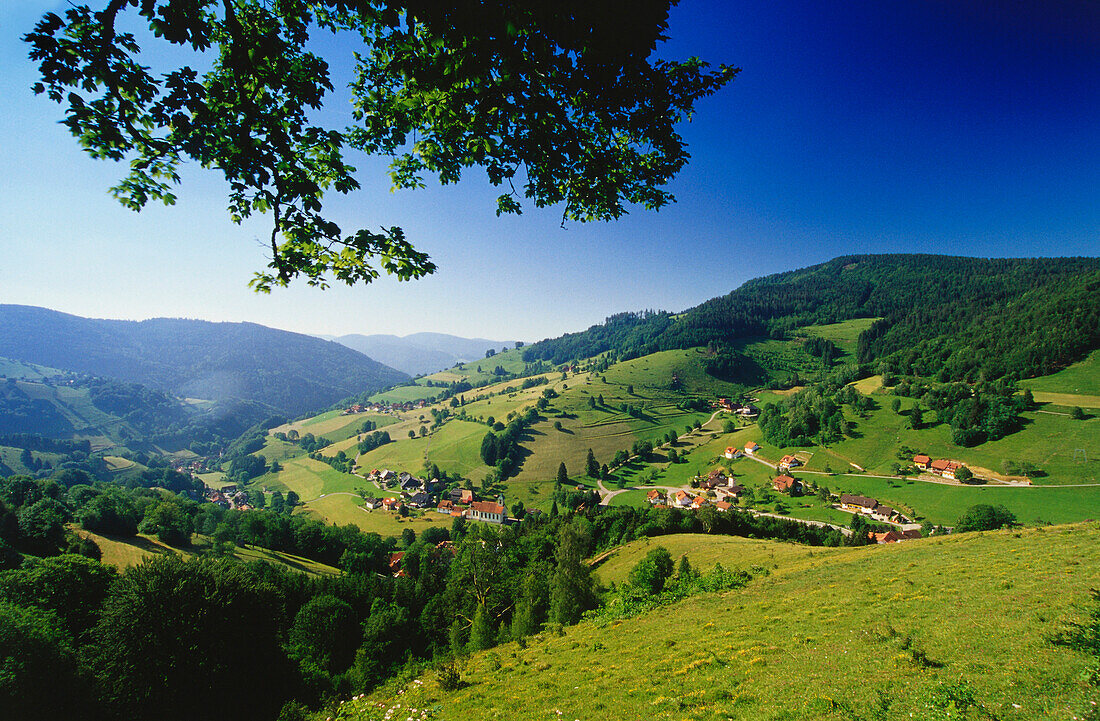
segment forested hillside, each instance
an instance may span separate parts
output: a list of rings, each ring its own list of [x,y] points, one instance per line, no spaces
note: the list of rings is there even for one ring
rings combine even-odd
[[[1030,377],[1055,371],[1100,346],[1100,258],[983,259],[926,255],[868,255],[840,257],[823,264],[752,280],[727,295],[706,302],[679,315],[663,312],[623,313],[585,331],[539,342],[525,349],[525,360],[548,360],[557,363],[610,351],[627,358],[663,350],[727,343],[747,336],[782,336],[795,328],[856,318],[882,318],[859,338],[858,361],[887,360],[896,372],[939,377],[943,380],[975,380],[981,373],[988,377]]]
[[[138,322],[88,319],[31,306],[0,305],[0,356],[144,385],[174,395],[219,401],[240,400],[263,402],[283,413],[295,415],[322,408],[352,394],[379,390],[406,379],[406,375],[337,343],[248,323],[217,323],[179,319],[155,319]]]

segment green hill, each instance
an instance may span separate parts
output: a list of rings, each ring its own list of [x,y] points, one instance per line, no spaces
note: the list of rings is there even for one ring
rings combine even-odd
[[[745,337],[785,335],[800,327],[860,318],[880,318],[860,334],[856,355],[861,362],[888,360],[897,372],[969,380],[1007,376],[1023,378],[1052,373],[1100,346],[1100,258],[985,259],[926,255],[860,255],[840,257],[819,265],[751,280],[732,292],[675,315],[667,313],[619,314],[585,331],[542,341],[525,348],[524,359],[559,363],[612,351],[625,358],[671,349],[730,343]]]
[[[746,539],[721,539],[723,565],[751,569],[755,578],[744,589],[702,595],[624,621],[588,621],[560,632],[546,631],[522,646],[510,643],[460,662],[463,687],[445,692],[432,673],[415,680],[403,679],[316,718],[367,720],[400,717],[447,719],[815,719],[840,721],[905,718],[932,719],[1085,719],[1097,698],[1096,687],[1082,681],[1097,660],[1051,642],[1052,636],[1085,614],[1090,589],[1100,583],[1100,528],[1093,525],[974,534],[855,549],[808,549]],[[707,554],[714,538],[700,536],[687,555]],[[650,539],[650,548],[666,539]]]

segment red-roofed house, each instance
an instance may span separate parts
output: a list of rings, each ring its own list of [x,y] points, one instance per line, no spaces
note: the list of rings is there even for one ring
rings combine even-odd
[[[494,502],[486,501],[483,502],[475,501],[471,505],[467,513],[467,518],[478,521],[490,523],[502,524],[505,521],[506,511],[504,506]]]
[[[732,508],[732,504],[726,501],[720,501],[715,504],[718,511],[723,512],[727,512]]]
[[[671,496],[669,503],[681,507],[689,507],[692,503],[693,500],[691,494],[684,490],[680,490]]]
[[[436,510],[440,513],[448,515],[454,510],[454,504],[451,500],[447,499],[442,499],[439,503]]]
[[[745,447],[745,453],[749,455],[753,455],[760,450],[760,446],[754,442],[748,442]]]
[[[691,504],[692,508],[696,510],[710,504],[709,502],[704,496],[698,496],[693,499]]]
[[[773,483],[773,487],[777,492],[794,493],[800,490],[801,486],[798,480],[791,476],[784,474],[774,479]]]
[[[784,455],[778,463],[778,470],[781,472],[785,472],[791,469],[802,465],[801,461],[792,455]]]
[[[724,454],[726,459],[736,459],[742,457],[742,453],[741,449],[734,447],[727,447]]]
[[[929,463],[929,470],[945,478],[951,479],[955,479],[955,472],[962,466],[959,463],[944,459],[938,459]]]
[[[652,489],[647,494],[647,499],[649,503],[653,505],[660,504],[665,502],[665,494],[656,489]]]
[[[927,470],[931,461],[930,457],[926,455],[922,454],[918,454],[913,457],[913,461],[916,466],[922,470]]]

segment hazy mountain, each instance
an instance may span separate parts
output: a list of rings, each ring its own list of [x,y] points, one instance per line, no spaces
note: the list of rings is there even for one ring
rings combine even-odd
[[[369,356],[387,365],[413,375],[426,374],[452,367],[457,364],[485,357],[485,351],[491,348],[498,350],[506,346],[513,347],[515,342],[496,341],[479,338],[465,338],[447,334],[423,332],[402,337],[382,334],[369,335],[353,334],[332,338],[339,343]]]
[[[291,416],[322,408],[350,395],[384,388],[407,379],[407,375],[343,345],[250,323],[215,323],[204,321],[160,318],[143,321],[126,321],[89,319],[36,307],[0,304],[0,355],[22,361],[140,384],[175,395],[221,401],[236,399],[262,402]]]

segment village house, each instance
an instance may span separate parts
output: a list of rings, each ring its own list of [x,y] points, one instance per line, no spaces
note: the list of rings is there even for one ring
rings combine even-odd
[[[695,511],[705,506],[709,505],[709,501],[705,497],[701,496],[697,496],[692,499],[691,506]]]
[[[726,501],[718,501],[715,505],[716,509],[721,512],[728,512],[732,508],[732,504]]]
[[[467,519],[483,522],[499,524],[503,524],[506,516],[506,511],[504,506],[498,503],[487,501],[482,502],[473,502],[467,512]]]
[[[780,472],[784,473],[793,468],[801,466],[802,463],[799,459],[792,455],[785,455],[780,460],[777,467]]]
[[[437,504],[436,510],[440,513],[447,515],[451,514],[455,507],[453,502],[449,499],[443,499]]]
[[[724,454],[725,458],[731,460],[741,458],[743,454],[742,453],[741,449],[737,448],[731,446],[726,448]]]
[[[938,459],[933,461],[929,465],[929,470],[942,477],[953,480],[956,478],[956,471],[960,468],[962,464],[952,461],[944,459]]]
[[[691,506],[693,499],[690,493],[684,490],[679,490],[669,498],[669,503],[672,505],[683,508]]]
[[[904,531],[892,529],[885,532],[868,532],[868,538],[878,544],[895,543],[907,540],[921,539],[922,535],[920,531],[916,529]]]
[[[378,479],[382,482],[388,484],[394,483],[397,479],[397,475],[393,470],[385,469],[379,474]]]
[[[666,500],[665,494],[656,489],[651,489],[647,494],[647,500],[652,505],[663,504]]]
[[[422,491],[420,491],[408,497],[407,502],[410,507],[417,508],[426,508],[432,506],[432,497],[428,494]]]
[[[404,474],[408,477],[403,477],[400,481],[400,486],[401,490],[406,492],[418,490],[423,487],[423,481],[420,479],[410,475]]]
[[[754,442],[750,442],[746,444],[744,451],[746,455],[754,455],[760,450],[760,446]]]
[[[718,398],[718,407],[723,410],[731,412],[735,410],[734,404],[727,398]]]
[[[849,494],[841,494],[840,501],[841,510],[858,513],[870,514],[878,504],[876,500],[872,498]]]
[[[879,504],[873,508],[869,515],[876,520],[887,522],[891,521],[898,513],[894,508],[881,504]]]
[[[454,488],[449,491],[449,498],[454,504],[469,505],[475,501],[475,496],[472,490],[459,488]]]
[[[736,484],[731,477],[729,485],[725,490],[726,495],[736,498],[740,498],[743,494],[745,490],[744,487],[737,483]]]
[[[929,456],[922,454],[918,454],[913,457],[913,462],[916,467],[922,470],[927,470],[931,461]]]
[[[793,494],[797,493],[801,491],[801,483],[795,478],[789,475],[784,474],[779,476],[773,480],[773,487],[775,491],[784,493]]]
[[[370,497],[364,499],[364,506],[369,509],[372,510],[383,507],[383,499]]]
[[[713,489],[728,486],[729,479],[720,468],[711,471],[706,478],[699,483],[700,487],[706,489]]]

